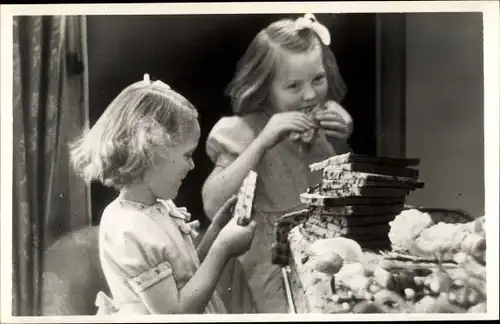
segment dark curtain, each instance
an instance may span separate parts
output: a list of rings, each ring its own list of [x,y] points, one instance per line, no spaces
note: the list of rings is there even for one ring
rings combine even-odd
[[[69,165],[68,142],[88,126],[85,20],[83,16],[15,16],[13,28],[13,151],[13,265],[13,316],[39,315],[42,295],[41,291],[43,251],[63,235],[90,224],[89,187],[75,176]]]

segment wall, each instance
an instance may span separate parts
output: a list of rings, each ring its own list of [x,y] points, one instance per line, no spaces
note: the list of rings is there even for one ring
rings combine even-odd
[[[425,14],[408,14],[406,20],[406,156],[421,158],[421,178],[426,184],[425,189],[415,191],[408,200],[410,204],[462,209],[477,217],[484,213],[484,199],[483,80],[482,18],[480,13],[427,13]]]

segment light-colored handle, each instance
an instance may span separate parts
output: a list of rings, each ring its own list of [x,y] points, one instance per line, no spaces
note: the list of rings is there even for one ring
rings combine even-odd
[[[291,290],[290,283],[288,275],[288,271],[289,267],[281,267],[284,284],[287,298],[287,302],[290,310],[290,313],[295,314],[296,314],[296,311]]]

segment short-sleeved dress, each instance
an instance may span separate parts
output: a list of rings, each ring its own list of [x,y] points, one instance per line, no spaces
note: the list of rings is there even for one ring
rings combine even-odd
[[[299,150],[297,145],[289,140],[284,140],[268,151],[255,170],[258,175],[252,217],[257,223],[256,235],[249,251],[237,259],[240,264],[231,265],[232,270],[225,270],[225,274],[230,278],[220,278],[226,282],[226,287],[221,290],[221,297],[226,301],[230,301],[235,309],[239,309],[244,312],[273,313],[287,313],[288,309],[280,267],[271,263],[271,247],[274,240],[274,223],[284,214],[306,208],[300,201],[300,194],[306,191],[308,187],[318,182],[322,176],[320,172],[311,173],[308,165],[350,150],[345,140],[336,142],[325,137],[324,133],[320,131],[314,141],[310,150]],[[207,154],[216,165],[226,167],[232,163],[250,144],[264,127],[270,117],[263,113],[255,113],[243,116],[224,117],[214,126],[208,137],[206,145]],[[245,295],[242,291],[241,277],[247,280],[250,293]],[[234,288],[234,283],[239,283],[239,288]],[[238,268],[242,268],[242,272],[238,272]]]
[[[153,205],[146,205],[117,198],[104,211],[100,226],[99,245],[101,265],[112,295],[112,299],[101,292],[97,295],[96,303],[99,308],[98,314],[128,313],[135,314],[151,314],[140,298],[139,293],[145,291],[170,276],[174,278],[179,290],[185,285],[199,268],[200,262],[191,237],[193,233],[187,222],[176,214],[170,212],[176,206],[170,201],[159,201]],[[213,295],[204,313],[226,313],[226,308],[216,291]]]

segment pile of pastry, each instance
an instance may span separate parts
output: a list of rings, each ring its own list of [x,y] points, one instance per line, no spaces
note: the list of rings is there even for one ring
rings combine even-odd
[[[310,166],[311,172],[322,172],[322,181],[301,195],[301,201],[309,206],[309,216],[303,227],[304,234],[312,239],[337,237],[341,236],[354,239],[364,248],[371,249],[385,249],[389,247],[389,224],[405,207],[406,198],[410,192],[418,188],[422,188],[424,184],[418,181],[419,171],[414,168],[420,164],[420,159],[413,159],[374,157],[351,153],[341,154]]]

